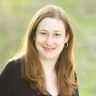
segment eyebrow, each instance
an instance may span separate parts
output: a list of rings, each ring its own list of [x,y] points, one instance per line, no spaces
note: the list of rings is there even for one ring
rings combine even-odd
[[[41,29],[38,31],[43,31],[48,32],[46,29]],[[60,30],[56,30],[53,32],[62,32]]]
[[[46,31],[47,33],[47,30],[43,29],[38,30],[41,31]]]

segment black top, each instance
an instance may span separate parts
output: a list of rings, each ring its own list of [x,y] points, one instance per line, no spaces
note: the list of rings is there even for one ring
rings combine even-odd
[[[0,96],[46,96],[41,93],[36,91],[37,90],[32,90],[30,85],[29,82],[28,82],[24,79],[21,78],[21,60],[20,59],[16,60],[13,60],[8,63],[2,72],[0,76]],[[74,94],[72,95],[75,96],[79,96],[79,94],[78,90],[75,90]]]

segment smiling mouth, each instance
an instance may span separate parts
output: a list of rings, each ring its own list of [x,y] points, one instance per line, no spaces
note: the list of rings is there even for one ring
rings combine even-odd
[[[57,48],[52,48],[44,47],[43,45],[44,50],[48,52],[51,52],[55,50]]]

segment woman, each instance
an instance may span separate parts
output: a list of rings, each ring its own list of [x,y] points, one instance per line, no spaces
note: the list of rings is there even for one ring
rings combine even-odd
[[[47,5],[38,11],[33,18],[30,24],[26,35],[26,39],[24,41],[24,45],[20,54],[23,53],[20,57],[18,55],[18,59],[14,59],[10,61],[9,61],[7,65],[3,71],[0,76],[0,96],[79,96],[76,75],[73,64],[73,56],[72,56],[74,36],[73,35],[73,31],[68,17],[63,9],[57,6],[53,5]]]

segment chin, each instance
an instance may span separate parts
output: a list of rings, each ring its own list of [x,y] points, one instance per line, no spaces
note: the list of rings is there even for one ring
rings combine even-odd
[[[47,56],[48,55],[44,56],[47,60],[54,60],[58,58],[59,57],[51,55]]]

